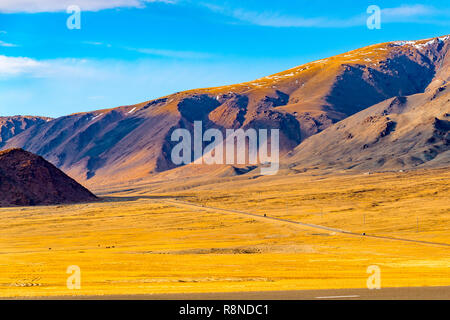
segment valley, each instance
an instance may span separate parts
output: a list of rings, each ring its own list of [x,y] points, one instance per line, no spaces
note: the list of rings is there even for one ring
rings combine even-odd
[[[286,291],[311,289],[364,288],[368,277],[367,266],[374,265],[380,266],[382,287],[450,286],[448,267],[450,263],[448,189],[449,172],[445,170],[423,170],[408,174],[390,173],[370,175],[297,175],[260,177],[255,179],[238,177],[198,182],[184,191],[172,191],[173,184],[147,185],[107,190],[94,190],[102,199],[101,203],[1,209],[0,292],[1,297],[28,296],[119,295],[147,294],[149,299],[154,294],[182,293],[189,299],[189,293]],[[81,268],[81,290],[69,290],[66,286],[66,268],[75,264]],[[350,231],[361,235],[351,235],[270,219],[277,218]],[[370,235],[414,240],[410,242],[368,237]],[[255,214],[251,216],[234,213],[233,210]]]

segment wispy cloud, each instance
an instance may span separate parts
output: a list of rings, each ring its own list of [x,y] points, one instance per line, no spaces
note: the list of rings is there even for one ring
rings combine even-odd
[[[0,0],[0,12],[5,13],[16,13],[23,12],[27,13],[50,12],[64,11],[71,5],[78,5],[83,11],[98,11],[108,9],[123,7],[135,7],[137,8],[144,7],[146,3],[158,2],[171,4],[177,2],[177,0]]]
[[[17,45],[12,43],[7,42],[0,40],[0,47],[17,47]],[[0,35],[5,34],[7,34],[7,31],[1,30],[0,31]]]
[[[0,55],[0,77],[16,76],[27,73],[32,73],[36,71],[43,66],[43,64],[33,59],[25,57],[11,57]]]
[[[111,44],[95,41],[84,41],[81,43],[93,46],[104,46],[110,48],[108,47],[112,47],[112,45]]]
[[[261,63],[244,74],[242,62],[232,62],[225,64],[220,64],[210,61],[206,63],[200,63],[191,60],[185,61],[174,60],[166,63],[162,63],[156,59],[141,59],[130,61],[111,59],[76,59],[72,58],[39,60],[23,57],[12,57],[0,56],[0,114],[33,114],[38,113],[56,117],[70,113],[104,108],[140,102],[180,91],[197,88],[237,83],[260,77],[265,71],[268,66]]]
[[[426,17],[450,17],[450,10],[440,10],[432,6],[418,4],[416,5],[404,5],[399,7],[382,9],[382,18],[384,22],[404,22],[415,21],[419,18]]]
[[[118,46],[120,47],[115,47],[111,44],[95,41],[84,41],[83,44],[95,46],[111,48],[113,47],[117,49],[132,51],[140,53],[145,55],[161,57],[180,59],[206,59],[214,57],[214,55],[209,53],[190,51],[175,50],[152,48],[144,48],[124,47]]]
[[[91,41],[84,41],[83,44],[86,44],[96,46],[100,46],[105,45],[101,42]]]
[[[39,78],[58,78],[62,76],[69,75],[72,77],[80,77],[88,78],[97,73],[92,66],[96,63],[86,59],[68,58],[45,60],[38,60],[27,57],[16,57],[0,55],[0,78],[3,79],[18,77]]]
[[[404,5],[399,7],[382,9],[382,13],[386,16],[393,18],[410,17],[429,15],[437,14],[439,11],[433,7],[419,4],[415,5]]]
[[[198,52],[192,51],[188,51],[166,50],[162,49],[144,48],[126,48],[129,50],[138,52],[144,54],[148,55],[164,57],[182,59],[207,59],[213,57],[213,55],[209,53]]]
[[[366,24],[367,14],[364,12],[359,15],[339,19],[319,16],[315,17],[307,17],[288,15],[273,11],[253,11],[240,8],[232,8],[219,6],[206,3],[202,3],[201,5],[216,13],[228,16],[241,22],[248,23],[254,25],[270,27],[303,27],[326,28],[338,28],[358,26]],[[386,23],[410,21],[419,17],[444,16],[450,16],[450,12],[441,11],[431,6],[419,5],[404,5],[399,7],[382,9],[382,21]]]
[[[0,47],[17,47],[17,45],[11,43],[5,42],[1,40],[0,41]]]

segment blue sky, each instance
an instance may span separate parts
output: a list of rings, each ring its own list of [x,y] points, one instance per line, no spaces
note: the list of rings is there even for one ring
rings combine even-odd
[[[196,1],[188,0],[0,0],[0,115],[32,114],[56,117],[72,113],[141,102],[179,91],[201,87],[217,86],[251,80],[287,69],[304,63],[379,42],[420,39],[450,34],[450,1],[344,0],[337,1],[271,0]],[[380,30],[369,30],[366,25],[368,15],[366,11],[369,5],[378,5],[382,10]],[[81,9],[81,29],[69,30],[65,24],[70,15],[65,11],[69,5],[78,5]]]

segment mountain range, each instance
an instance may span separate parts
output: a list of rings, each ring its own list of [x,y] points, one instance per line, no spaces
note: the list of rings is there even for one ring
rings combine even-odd
[[[420,167],[449,166],[450,96],[448,86],[450,79],[450,36],[436,38],[414,41],[399,41],[377,44],[299,66],[277,74],[240,84],[180,92],[140,104],[73,114],[54,119],[39,117],[0,117],[0,149],[21,148],[42,156],[56,166],[83,183],[100,185],[128,181],[137,181],[164,173],[182,174],[193,167],[177,168],[169,158],[174,144],[170,139],[172,132],[180,127],[192,130],[194,121],[202,121],[204,129],[215,128],[224,131],[228,128],[280,129],[281,166],[297,173],[312,169],[335,170],[403,170]],[[226,166],[220,170],[229,174],[241,174],[255,169]]]

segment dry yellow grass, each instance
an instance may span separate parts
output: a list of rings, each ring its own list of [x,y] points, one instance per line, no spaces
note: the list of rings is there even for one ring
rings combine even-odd
[[[344,288],[362,288],[366,286],[368,265],[377,265],[381,267],[382,287],[411,286],[450,286],[450,248],[345,235],[302,227],[298,225],[171,202],[176,199],[213,207],[239,210],[355,231],[404,238],[449,243],[450,215],[448,200],[449,175],[448,169],[410,173],[389,173],[366,176],[306,176],[298,175],[252,179],[237,178],[219,183],[208,183],[183,192],[149,193],[147,186],[110,194],[102,203],[45,207],[0,209],[0,297],[25,296],[215,292]],[[81,290],[69,290],[66,286],[66,268],[77,264],[81,269]]]
[[[379,235],[405,237],[412,239],[439,242],[449,242],[450,218],[450,183],[450,170],[428,170],[405,173],[380,173],[368,175],[316,176],[300,176],[296,175],[277,177],[261,177],[259,182],[249,181],[222,183],[218,186],[213,185],[199,186],[190,192],[180,193],[186,200],[214,207],[240,210],[283,218],[357,232],[365,232]]]

